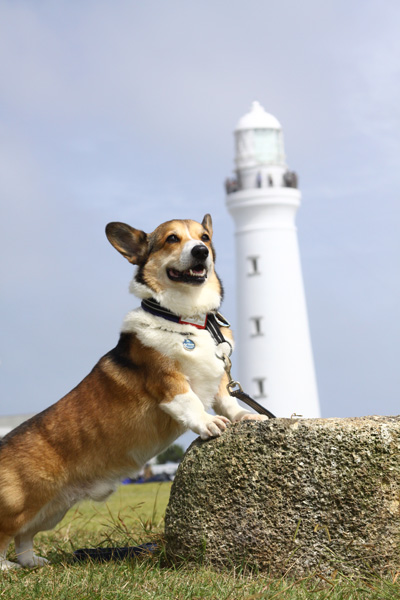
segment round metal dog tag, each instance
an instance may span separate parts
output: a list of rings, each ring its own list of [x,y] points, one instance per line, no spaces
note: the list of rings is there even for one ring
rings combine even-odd
[[[186,350],[191,351],[195,348],[195,343],[191,340],[187,338],[186,337],[183,341],[183,345]]]

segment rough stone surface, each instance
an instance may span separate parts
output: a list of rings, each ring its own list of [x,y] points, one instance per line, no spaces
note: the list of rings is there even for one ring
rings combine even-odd
[[[174,560],[205,560],[220,566],[237,566],[248,564],[278,577],[288,572],[297,577],[316,571],[328,574],[336,570],[345,573],[400,571],[400,417],[365,417],[344,419],[279,419],[262,422],[244,422],[233,425],[220,437],[204,442],[196,440],[188,450],[175,478],[166,515],[167,554]]]

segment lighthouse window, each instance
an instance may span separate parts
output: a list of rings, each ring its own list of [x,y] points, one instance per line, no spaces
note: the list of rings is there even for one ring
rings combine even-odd
[[[282,134],[280,130],[274,129],[256,129],[254,132],[254,151],[256,160],[261,163],[281,163],[283,159],[283,151]]]
[[[261,323],[262,317],[251,317],[250,319],[253,325],[253,330],[251,334],[252,337],[262,336],[263,334],[261,326]]]
[[[251,256],[247,257],[249,268],[247,275],[250,276],[256,275],[260,275],[259,266],[259,257],[257,256]]]
[[[255,383],[255,387],[256,391],[254,395],[255,398],[267,398],[264,387],[265,378],[252,378]]]

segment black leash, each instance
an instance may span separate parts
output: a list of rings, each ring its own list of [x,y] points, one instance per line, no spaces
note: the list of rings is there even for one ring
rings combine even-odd
[[[271,420],[277,417],[267,409],[260,404],[250,396],[241,389],[239,390],[229,391],[230,395],[237,398],[249,406],[255,411],[266,416]]]
[[[214,340],[217,346],[223,343],[227,343],[232,350],[231,342],[227,341],[221,332],[220,327],[230,327],[229,323],[219,312],[215,313],[208,313],[200,324],[197,322],[186,321],[168,309],[164,308],[155,299],[144,299],[141,303],[143,310],[157,316],[176,323],[186,324],[190,324],[200,329],[206,329],[210,334]],[[231,365],[230,356],[224,354],[222,360],[223,360],[225,369],[229,379],[227,386],[227,390],[230,395],[240,400],[249,406],[258,413],[266,416],[271,419],[277,417],[242,390],[240,383],[234,380],[231,375]]]
[[[132,559],[138,556],[143,556],[154,553],[158,548],[158,544],[151,542],[145,543],[138,546],[130,547],[86,548],[76,550],[73,554],[73,560],[76,562],[81,562],[89,560],[99,562],[119,561],[126,559]]]
[[[154,553],[158,548],[157,544],[151,542],[132,547],[98,548],[85,548],[76,550],[73,554],[73,560],[77,562],[89,561],[102,562],[117,561],[125,559],[132,559],[135,557]],[[247,405],[260,414],[266,415],[269,418],[277,418],[272,413],[243,391],[240,383],[234,380],[231,375],[231,361],[229,356],[224,354],[222,359],[229,381],[227,385],[227,390],[230,396],[235,397]],[[219,313],[210,313],[206,315],[204,326],[193,323],[189,323],[199,328],[208,330],[217,346],[222,343],[227,343],[232,350],[231,344],[221,333],[220,327],[230,327],[229,322]],[[158,302],[153,299],[144,299],[141,304],[143,309],[150,313],[164,318],[172,322],[181,323],[182,319],[167,309],[163,308]]]

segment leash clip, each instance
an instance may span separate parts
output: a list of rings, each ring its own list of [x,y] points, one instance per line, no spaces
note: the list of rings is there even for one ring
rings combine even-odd
[[[224,354],[222,359],[224,363],[225,372],[227,373],[229,381],[226,387],[227,391],[228,391],[229,395],[232,395],[232,392],[243,392],[241,385],[238,381],[233,380],[231,373],[232,364],[230,358],[230,356]]]

